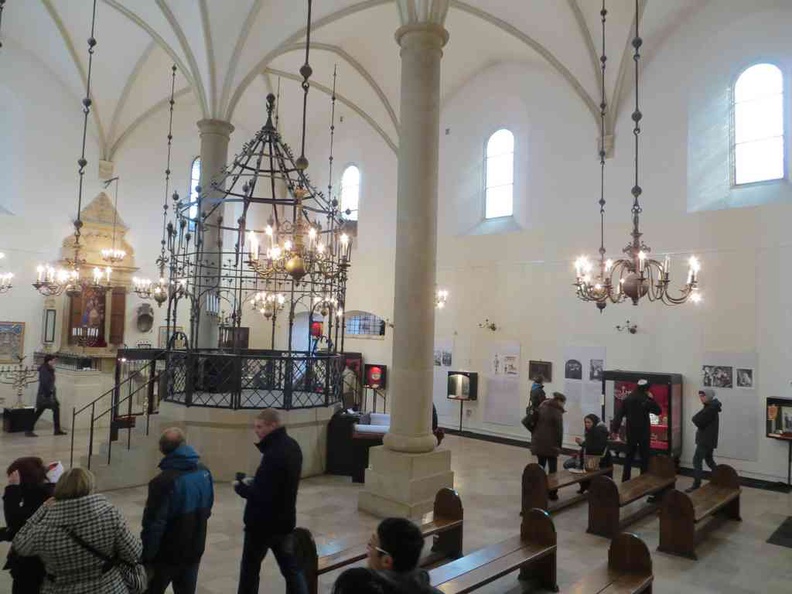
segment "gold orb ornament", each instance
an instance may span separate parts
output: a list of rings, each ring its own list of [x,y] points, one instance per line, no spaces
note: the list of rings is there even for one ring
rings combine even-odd
[[[299,282],[306,273],[305,264],[303,258],[299,255],[294,255],[286,262],[285,267],[286,271],[295,281]]]

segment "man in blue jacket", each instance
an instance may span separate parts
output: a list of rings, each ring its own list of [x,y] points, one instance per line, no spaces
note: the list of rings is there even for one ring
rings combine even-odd
[[[171,428],[163,432],[158,446],[164,457],[159,465],[161,473],[150,481],[147,499],[143,517],[141,538],[143,545],[142,562],[146,565],[150,578],[148,594],[163,594],[171,582],[174,594],[195,594],[200,561],[205,549],[207,525],[214,501],[212,476],[208,469],[199,462],[199,455],[192,447],[186,444],[184,434],[179,428]]]
[[[254,431],[259,441],[257,448],[262,452],[262,458],[254,478],[246,477],[234,482],[235,492],[247,500],[244,515],[245,533],[238,594],[258,594],[261,564],[270,548],[286,581],[286,594],[308,594],[307,584],[295,556],[291,534],[296,524],[296,501],[302,465],[302,454],[299,444],[287,434],[286,429],[282,424],[280,413],[275,409],[263,409],[254,421]]]

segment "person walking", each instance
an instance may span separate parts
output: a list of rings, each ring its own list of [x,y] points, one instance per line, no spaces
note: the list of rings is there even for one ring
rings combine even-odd
[[[195,594],[200,562],[205,549],[208,519],[211,515],[214,500],[213,481],[210,471],[200,463],[200,456],[191,446],[187,445],[184,433],[179,428],[170,428],[163,432],[159,441],[159,448],[164,457],[158,466],[162,472],[149,482],[147,498],[143,516],[141,538],[143,546],[142,562],[146,565],[150,580],[148,594],[163,594],[171,583],[175,594]]]
[[[536,426],[532,434],[531,451],[537,457],[539,465],[550,473],[557,473],[557,461],[562,448],[563,436],[563,416],[565,412],[564,405],[567,399],[562,393],[554,392],[551,399],[546,400],[539,405]],[[550,495],[551,500],[557,500],[557,494],[554,490]]]
[[[0,541],[11,541],[26,522],[53,493],[54,485],[47,480],[47,469],[40,457],[23,457],[14,461],[7,469],[8,484],[4,490],[3,503],[6,527],[0,529]],[[20,556],[13,547],[9,550],[4,568],[9,570],[12,580],[12,594],[39,594],[45,576],[43,562],[36,556]]]
[[[54,497],[43,504],[17,533],[13,540],[13,547],[19,555],[40,557],[45,567],[45,578],[42,591],[49,594],[142,594],[146,587],[146,572],[139,562],[142,549],[141,542],[129,529],[120,511],[103,496],[95,494],[95,479],[90,471],[77,467],[66,471],[55,486]]]
[[[48,354],[39,368],[39,384],[37,393],[35,413],[32,423],[25,435],[29,437],[37,437],[34,431],[36,423],[45,410],[51,409],[53,414],[54,435],[64,435],[67,433],[61,429],[60,420],[60,405],[56,396],[55,377],[55,364],[57,359],[54,355]]]
[[[701,487],[703,468],[703,462],[706,462],[709,468],[714,471],[716,467],[713,457],[713,453],[718,444],[719,424],[719,418],[722,407],[721,402],[716,398],[713,389],[705,388],[697,392],[703,408],[691,418],[697,429],[695,439],[696,448],[693,459],[694,471],[694,484],[685,491],[689,493]]]
[[[286,594],[308,594],[308,587],[295,554],[291,534],[296,525],[296,502],[302,466],[302,454],[299,444],[289,436],[276,409],[263,409],[254,421],[254,432],[259,440],[257,447],[262,454],[262,459],[254,477],[247,477],[238,472],[238,480],[233,483],[236,493],[247,500],[244,513],[245,536],[240,571],[238,594],[258,594],[261,564],[270,548],[286,581]]]
[[[625,417],[627,422],[627,439],[625,460],[622,476],[622,482],[630,481],[632,466],[637,452],[640,456],[640,469],[642,474],[648,470],[649,458],[651,454],[650,442],[651,438],[651,432],[650,413],[657,415],[661,414],[661,408],[649,391],[649,384],[647,380],[640,379],[636,388],[622,401],[622,405],[615,417],[613,422],[612,433],[617,434]]]

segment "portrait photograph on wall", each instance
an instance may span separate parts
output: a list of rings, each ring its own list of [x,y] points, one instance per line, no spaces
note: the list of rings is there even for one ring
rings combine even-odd
[[[603,377],[603,359],[591,359],[589,369],[589,381],[601,381]]]
[[[0,363],[17,363],[24,354],[24,346],[25,322],[0,322]]]
[[[754,375],[753,377],[754,369],[742,369],[738,368],[736,371],[736,383],[738,388],[754,388]]]
[[[582,366],[581,362],[575,359],[568,359],[565,364],[565,379],[582,380]]]
[[[733,388],[733,368],[729,366],[702,365],[702,382],[705,387],[726,388]]]

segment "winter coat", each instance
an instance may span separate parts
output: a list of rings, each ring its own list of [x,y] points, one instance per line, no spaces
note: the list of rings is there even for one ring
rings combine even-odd
[[[697,428],[695,439],[696,445],[704,446],[713,449],[717,448],[718,444],[719,422],[719,417],[722,407],[721,403],[718,399],[714,398],[704,405],[701,410],[693,416],[692,421]]]
[[[535,456],[552,457],[557,457],[561,451],[563,436],[563,415],[565,411],[561,402],[555,399],[544,400],[538,409],[538,420],[531,439],[531,451]]]
[[[54,490],[54,485],[50,483],[43,483],[38,485],[23,484],[17,485],[8,485],[5,489],[3,497],[3,504],[6,524],[6,528],[0,529],[0,541],[11,541],[25,523],[41,506],[45,501],[51,497]],[[9,569],[14,580],[23,584],[41,584],[44,577],[44,565],[38,557],[34,556],[25,557],[18,554],[15,549],[11,548],[8,553],[7,560],[4,569]]]
[[[294,530],[296,523],[296,501],[302,466],[302,454],[299,444],[287,434],[285,427],[281,427],[268,434],[257,446],[263,455],[252,484],[238,483],[234,490],[247,501],[244,514],[245,529],[264,535],[286,535]]]
[[[182,445],[162,459],[159,465],[162,472],[150,481],[142,525],[143,563],[190,564],[199,562],[204,552],[207,532],[207,521],[210,516],[214,500],[212,476],[208,469],[199,462],[199,454],[189,445]]]
[[[585,451],[586,454],[591,455],[603,456],[607,451],[609,434],[607,426],[604,422],[600,422],[586,432],[581,446]]]
[[[662,410],[659,404],[651,398],[646,391],[639,388],[632,392],[622,401],[622,405],[615,417],[613,431],[617,433],[625,417],[627,421],[627,441],[631,443],[637,442],[650,441],[651,435],[649,413],[660,415]]]
[[[115,566],[103,574],[104,561],[87,550],[68,534],[69,529],[104,555],[131,565],[139,561],[142,550],[141,542],[129,529],[120,511],[101,495],[89,495],[80,498],[57,501],[51,506],[42,506],[19,531],[13,541],[14,548],[20,555],[38,555],[43,561],[47,575],[41,590],[41,594],[126,594],[130,592],[122,578],[121,568]]]
[[[535,409],[539,407],[547,398],[543,385],[538,383],[534,382],[531,388],[529,399],[530,404],[529,406]]]
[[[367,593],[388,594],[440,594],[440,591],[431,586],[428,573],[421,568],[410,572],[398,572],[386,570],[374,570],[359,567],[347,570],[339,576],[333,590],[333,594],[357,594],[362,591]]]
[[[49,364],[45,363],[39,367],[39,382],[36,401],[36,407],[43,408],[50,408],[57,404],[55,381],[55,370]]]

